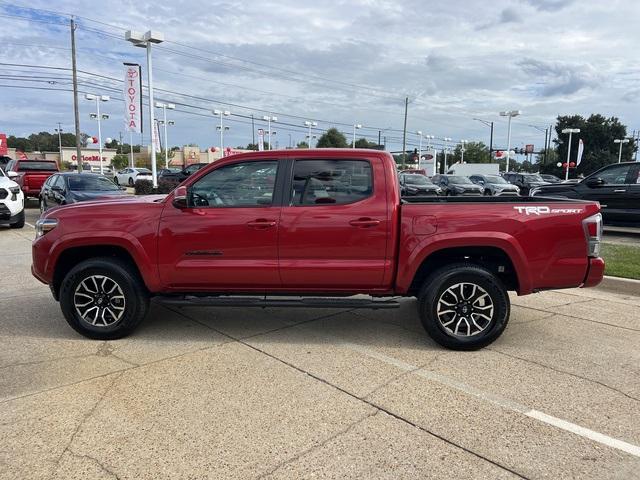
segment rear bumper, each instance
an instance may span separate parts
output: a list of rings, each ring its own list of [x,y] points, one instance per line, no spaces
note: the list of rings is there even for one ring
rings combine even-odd
[[[583,283],[582,288],[593,287],[601,283],[604,275],[605,263],[603,259],[599,257],[595,258],[589,258],[589,264],[588,269]]]

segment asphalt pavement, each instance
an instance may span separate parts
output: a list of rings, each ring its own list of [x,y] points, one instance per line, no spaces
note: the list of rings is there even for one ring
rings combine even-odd
[[[88,341],[69,328],[48,289],[30,276],[32,228],[28,225],[21,231],[0,227],[0,443],[0,478],[118,479],[325,478],[537,478],[640,478],[640,296],[621,295],[596,289],[554,291],[523,297],[512,296],[512,321],[502,337],[489,347],[477,352],[451,352],[431,341],[419,325],[415,300],[405,299],[397,311],[374,311],[277,309],[169,308],[154,302],[149,317],[131,337],[113,342]],[[30,208],[26,221],[32,226],[38,213]]]

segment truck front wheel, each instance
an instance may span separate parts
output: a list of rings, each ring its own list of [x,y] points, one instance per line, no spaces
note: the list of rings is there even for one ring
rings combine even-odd
[[[60,288],[60,300],[61,308],[66,320],[73,329],[88,338],[103,340],[119,339],[126,336],[132,332],[144,318],[148,310],[149,299],[141,280],[131,267],[117,258],[106,257],[86,260],[73,267],[65,277]]]
[[[479,266],[471,264],[455,264],[435,271],[425,282],[418,297],[419,316],[426,331],[439,345],[456,350],[474,350],[489,345],[501,335],[508,323],[510,312],[510,302],[507,290],[499,279],[489,271]]]

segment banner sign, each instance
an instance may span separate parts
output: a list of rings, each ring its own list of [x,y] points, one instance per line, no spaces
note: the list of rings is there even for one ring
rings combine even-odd
[[[0,155],[4,156],[8,154],[8,150],[6,134],[2,133],[0,133]]]
[[[423,152],[422,151],[422,155],[418,163],[418,168],[425,171],[426,174],[429,175],[434,171],[434,164],[436,156],[436,152],[433,150],[428,150]]]
[[[579,139],[579,143],[577,155],[576,165],[577,167],[580,163],[581,162],[584,149],[584,144],[582,140],[583,139]]]
[[[142,87],[141,70],[140,65],[136,64],[124,63],[124,87],[125,111],[125,130],[134,133],[142,133]]]
[[[160,141],[159,128],[158,121],[156,121],[154,125],[154,131],[152,136],[153,136],[152,140],[155,146],[156,153],[157,152],[161,152],[162,148],[161,147]]]
[[[264,129],[260,129],[262,128],[258,129],[258,150],[260,151],[264,151],[264,137],[265,133]]]

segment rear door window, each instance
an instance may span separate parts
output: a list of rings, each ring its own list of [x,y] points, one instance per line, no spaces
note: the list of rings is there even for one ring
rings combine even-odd
[[[334,204],[339,205],[354,203],[365,199],[371,196],[373,192],[373,181],[371,163],[365,160],[297,160],[294,165],[291,199],[291,205],[302,206]]]

